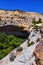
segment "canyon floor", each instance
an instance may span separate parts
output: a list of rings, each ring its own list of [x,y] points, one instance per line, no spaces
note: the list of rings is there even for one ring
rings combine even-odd
[[[34,41],[35,44],[34,44],[30,46],[28,46],[28,41],[27,39],[22,45],[19,46],[23,48],[24,49],[20,52],[16,52],[16,49],[15,49],[4,58],[0,61],[0,65],[36,65],[35,60],[35,56],[34,58],[33,52],[37,44],[39,44],[39,40],[38,42],[35,41],[39,38],[41,38],[41,35],[39,31],[36,33],[33,29],[31,33],[30,31],[29,39],[30,37],[30,41],[29,42]],[[14,61],[11,62],[9,58],[11,53],[16,54],[16,59],[15,57]],[[34,33],[35,36],[33,36]],[[33,39],[34,39],[34,40],[33,41]]]

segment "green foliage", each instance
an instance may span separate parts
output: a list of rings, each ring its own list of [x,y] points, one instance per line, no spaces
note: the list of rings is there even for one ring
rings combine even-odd
[[[41,23],[42,23],[42,19],[41,21],[40,17],[38,21],[35,20],[35,17],[32,22],[34,25]]]
[[[3,32],[4,33],[0,33],[0,42],[3,43],[8,43],[8,39],[7,35]]]
[[[35,17],[32,22],[35,26],[36,24]]]
[[[38,24],[43,22],[42,21],[39,17],[39,19],[36,23]]]
[[[23,42],[24,42],[24,39],[19,38],[12,35],[7,35],[3,32],[4,33],[0,33],[0,59],[4,58],[9,52],[12,52],[10,51],[17,47]]]
[[[30,46],[34,44],[36,44],[32,41],[31,43],[28,43],[28,46]]]
[[[37,32],[39,28],[39,26],[35,25],[43,22],[42,21],[39,17],[39,20],[37,21],[36,22],[35,17],[32,22],[33,26],[32,24],[34,30],[35,28]]]
[[[12,53],[11,52],[10,58],[9,56],[10,61],[14,61],[14,60],[16,57],[16,55]]]

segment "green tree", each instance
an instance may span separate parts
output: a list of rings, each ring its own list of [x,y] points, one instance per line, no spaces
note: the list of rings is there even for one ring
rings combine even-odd
[[[32,22],[33,29],[36,29],[37,32],[39,28],[36,24],[37,24],[37,23],[35,19],[35,17]]]

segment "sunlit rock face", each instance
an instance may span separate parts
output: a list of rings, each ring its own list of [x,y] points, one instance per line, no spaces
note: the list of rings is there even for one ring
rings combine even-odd
[[[19,10],[12,11],[4,10],[0,10],[0,26],[5,25],[15,25],[19,26],[24,27],[24,30],[28,30],[29,26],[31,26],[33,18],[34,20],[34,17],[37,21],[40,17],[43,21],[43,15],[42,15],[38,13],[32,12],[26,12]]]
[[[34,52],[35,60],[37,65],[43,65],[43,39],[42,37],[39,43],[36,47]]]

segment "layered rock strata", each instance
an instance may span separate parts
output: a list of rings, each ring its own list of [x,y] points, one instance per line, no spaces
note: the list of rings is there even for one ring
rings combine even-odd
[[[33,18],[34,19],[35,18],[37,20],[39,20],[40,17],[43,21],[43,15],[38,13],[32,12],[26,12],[19,10],[12,11],[4,10],[0,10],[0,26],[12,25],[21,26],[19,27],[24,27],[24,30],[28,30],[29,26],[31,26]]]

